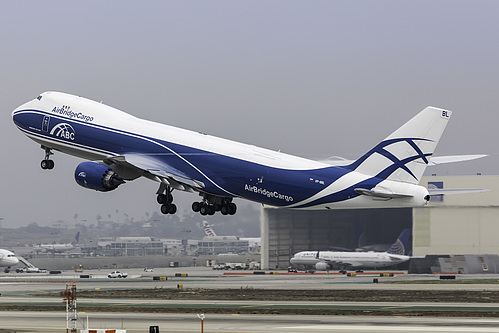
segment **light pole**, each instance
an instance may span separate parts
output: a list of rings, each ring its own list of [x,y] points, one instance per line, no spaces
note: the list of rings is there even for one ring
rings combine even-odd
[[[204,321],[205,315],[203,314],[197,314],[198,317],[201,321],[201,333],[205,332],[204,331]]]

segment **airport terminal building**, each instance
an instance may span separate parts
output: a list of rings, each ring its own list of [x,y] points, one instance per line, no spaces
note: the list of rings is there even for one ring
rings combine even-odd
[[[421,185],[447,189],[453,188],[484,189],[488,192],[449,195],[434,197],[425,208],[363,209],[316,211],[306,211],[264,208],[261,213],[261,226],[262,244],[261,255],[262,267],[266,269],[289,267],[289,258],[299,251],[312,250],[328,250],[357,249],[360,243],[385,245],[392,244],[403,229],[413,228],[412,241],[409,245],[415,257],[435,256],[448,257],[440,261],[459,272],[467,272],[466,261],[467,255],[482,255],[477,260],[482,262],[480,267],[492,273],[496,268],[499,273],[499,263],[484,255],[499,256],[499,176],[490,176],[475,175],[471,176],[431,176],[423,177]]]

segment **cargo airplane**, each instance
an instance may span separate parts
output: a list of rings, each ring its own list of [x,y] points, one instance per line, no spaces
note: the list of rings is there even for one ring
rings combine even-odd
[[[295,267],[304,266],[312,267],[316,270],[322,271],[336,269],[342,270],[349,269],[372,268],[380,268],[399,264],[409,260],[410,256],[405,255],[406,247],[412,230],[409,228],[402,231],[398,238],[386,252],[353,252],[331,251],[304,251],[297,253],[290,259],[290,263]]]
[[[58,92],[46,92],[12,111],[13,121],[20,131],[39,144],[45,152],[45,157],[41,162],[42,169],[52,169],[55,163],[50,157],[56,151],[86,159],[75,168],[75,181],[85,188],[106,192],[114,190],[123,183],[142,177],[158,182],[157,199],[163,214],[174,214],[177,208],[173,201],[173,190],[198,193],[202,199],[192,204],[192,209],[204,215],[211,215],[218,211],[225,215],[235,213],[237,208],[232,199],[239,197],[277,208],[324,210],[329,209],[409,207],[424,206],[431,196],[429,190],[418,183],[451,116],[451,111],[429,106],[357,160],[341,165],[332,165],[328,162],[311,160],[166,125],[142,119],[106,105],[85,98]],[[357,139],[363,133],[355,133]]]

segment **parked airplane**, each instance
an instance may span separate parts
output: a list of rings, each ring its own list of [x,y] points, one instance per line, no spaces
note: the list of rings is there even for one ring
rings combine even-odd
[[[11,266],[13,266],[19,263],[18,259],[13,252],[4,249],[0,249],[0,267],[6,267],[4,272],[8,272]]]
[[[42,169],[52,169],[55,163],[50,158],[54,150],[89,160],[78,164],[75,173],[76,182],[83,187],[104,192],[113,190],[125,182],[142,176],[158,182],[157,199],[163,214],[175,213],[177,209],[172,194],[173,189],[199,193],[203,200],[192,204],[192,209],[205,215],[219,211],[223,214],[234,214],[237,210],[232,198],[239,197],[269,206],[299,209],[326,209],[416,207],[425,205],[430,197],[429,191],[418,183],[451,116],[451,112],[429,106],[353,163],[337,166],[323,162],[311,160],[161,124],[141,119],[106,105],[77,96],[56,92],[46,92],[12,111],[13,121],[24,134],[41,145],[46,152],[41,164]],[[356,138],[362,137],[362,133],[353,133]]]
[[[396,265],[405,262],[411,258],[405,255],[406,246],[412,230],[409,228],[402,231],[397,240],[392,245],[388,251],[384,252],[347,252],[325,251],[304,251],[297,253],[290,259],[290,263],[295,267],[304,266],[312,266],[317,270],[323,271],[337,268],[341,270],[349,269],[372,268],[378,268]]]
[[[61,243],[55,244],[57,243],[51,244],[39,244],[34,246],[33,249],[36,252],[50,252],[59,253],[63,252],[68,251],[75,248],[79,241],[80,232],[77,232],[76,236],[75,234],[75,239],[70,243],[63,244]]]

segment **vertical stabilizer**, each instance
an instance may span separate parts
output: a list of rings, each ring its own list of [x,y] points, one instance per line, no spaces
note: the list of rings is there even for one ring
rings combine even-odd
[[[213,225],[208,224],[208,223],[205,219],[203,222],[203,228],[205,232],[206,236],[217,236],[212,227]]]
[[[427,107],[397,130],[352,164],[346,167],[358,172],[375,177],[412,184],[418,184],[449,120],[452,112],[450,111],[433,107]]]
[[[406,249],[412,229],[408,228],[403,230],[396,241],[392,245],[386,253],[400,255],[405,255]]]
[[[75,234],[75,239],[71,242],[71,246],[72,245],[74,246],[78,244],[79,240],[80,232],[77,232],[76,236]]]

